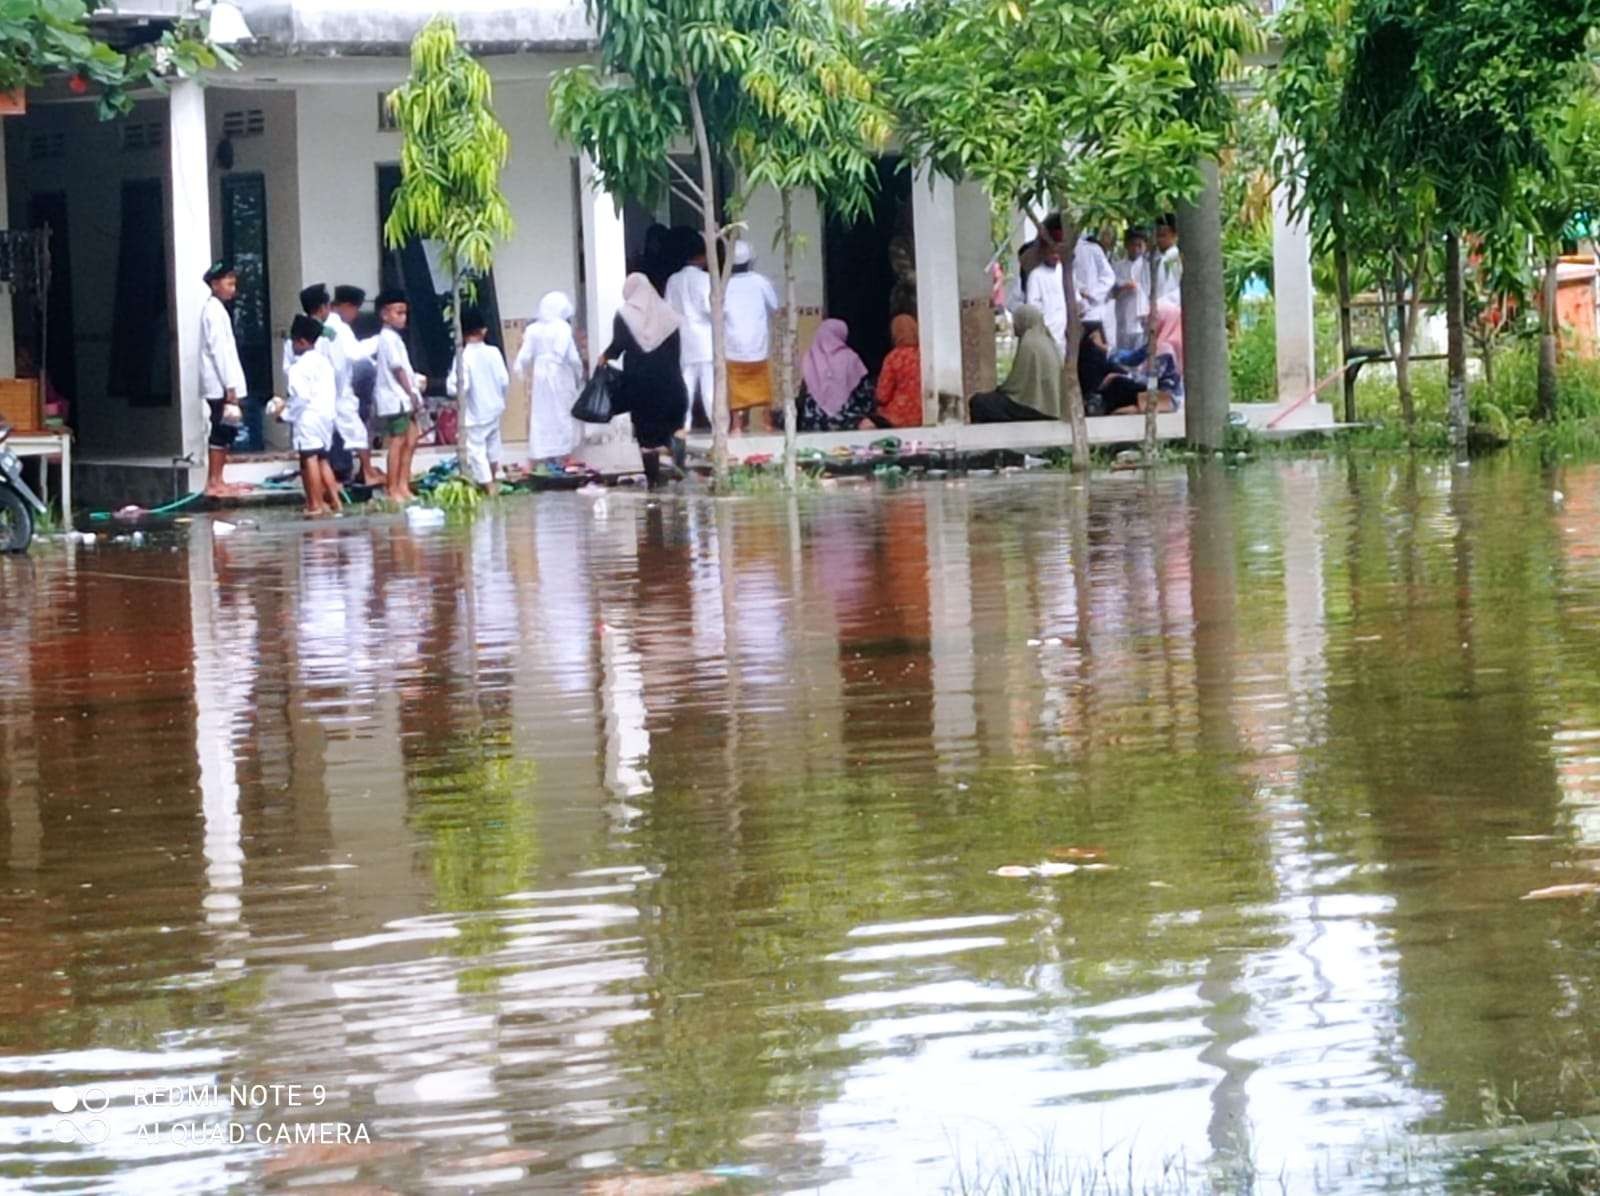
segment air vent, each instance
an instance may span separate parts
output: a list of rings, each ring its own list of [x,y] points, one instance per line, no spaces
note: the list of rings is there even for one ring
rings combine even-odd
[[[265,132],[265,113],[260,109],[227,111],[224,115],[222,125],[224,136],[233,139],[260,136]]]
[[[37,162],[65,158],[65,139],[62,131],[52,133],[33,133],[29,143],[29,160]]]
[[[383,132],[398,132],[398,125],[394,114],[388,105],[388,93],[380,92],[377,97],[378,109],[378,131]]]
[[[164,125],[161,121],[141,122],[126,121],[121,125],[122,149],[126,152],[135,152],[159,149],[164,145]]]

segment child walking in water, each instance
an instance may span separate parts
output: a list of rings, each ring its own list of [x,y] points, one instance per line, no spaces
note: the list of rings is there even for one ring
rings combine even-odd
[[[469,477],[492,496],[497,493],[497,479],[501,456],[500,421],[506,406],[506,395],[509,379],[503,355],[498,347],[486,343],[487,324],[478,308],[468,307],[461,313],[464,345],[460,366],[465,381],[463,433]],[[453,371],[446,387],[452,397],[461,393],[462,382]]]
[[[305,314],[296,316],[291,326],[290,338],[293,361],[288,372],[288,401],[274,399],[271,409],[293,427],[293,443],[299,458],[307,515],[317,516],[327,512],[338,513],[342,508],[338,485],[327,457],[332,447],[337,408],[338,386],[333,365],[316,348],[323,335],[323,324]]]

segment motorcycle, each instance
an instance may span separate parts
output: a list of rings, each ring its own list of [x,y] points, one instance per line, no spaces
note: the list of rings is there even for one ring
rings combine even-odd
[[[46,506],[23,480],[19,458],[6,447],[12,431],[8,424],[0,419],[0,552],[21,553],[27,550],[33,537],[35,512],[41,515],[46,513]]]

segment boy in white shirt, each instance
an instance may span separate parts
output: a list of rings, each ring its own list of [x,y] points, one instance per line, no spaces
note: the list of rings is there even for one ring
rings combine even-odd
[[[323,324],[305,314],[296,316],[291,326],[290,345],[294,358],[287,377],[288,401],[275,400],[273,406],[281,418],[293,426],[293,445],[299,457],[307,514],[314,516],[330,511],[337,514],[341,508],[339,489],[327,457],[333,442],[338,390],[334,367],[318,348],[323,339]]]
[[[1026,303],[1042,312],[1045,327],[1061,352],[1065,355],[1068,324],[1068,313],[1063,282],[1064,268],[1062,264],[1059,244],[1047,234],[1039,246],[1039,262],[1029,272],[1025,291]]]
[[[686,433],[691,427],[695,400],[698,396],[708,416],[714,420],[714,368],[713,331],[710,306],[711,286],[703,240],[697,238],[686,265],[668,280],[664,299],[680,317],[680,366],[688,396],[683,428]]]
[[[1073,279],[1084,324],[1099,323],[1105,331],[1109,343],[1115,347],[1117,341],[1117,322],[1115,305],[1113,301],[1117,279],[1104,249],[1092,232],[1086,232],[1077,245],[1072,264]]]
[[[1153,271],[1151,305],[1153,309],[1163,303],[1170,303],[1181,307],[1182,297],[1182,261],[1178,241],[1178,233],[1172,217],[1165,217],[1156,225],[1156,242],[1157,254],[1152,266]]]
[[[360,481],[373,488],[386,484],[385,474],[373,466],[367,418],[371,413],[372,396],[370,391],[364,396],[369,410],[362,412],[362,397],[358,392],[356,378],[358,368],[370,370],[377,348],[377,336],[361,339],[356,336],[355,327],[367,294],[362,288],[348,284],[335,285],[327,325],[332,328],[351,366],[349,395],[341,394],[338,427],[348,446],[355,450],[360,466]]]
[[[230,263],[220,260],[206,271],[203,278],[211,293],[203,304],[201,320],[200,377],[201,395],[208,407],[210,419],[208,443],[208,474],[205,494],[210,497],[227,497],[241,493],[247,488],[225,483],[223,477],[226,461],[243,421],[242,405],[246,397],[246,381],[236,344],[232,320],[228,307],[237,294],[237,273]]]
[[[481,311],[474,307],[467,307],[462,312],[463,352],[458,367],[465,376],[465,391],[463,433],[469,477],[492,496],[496,494],[498,470],[502,458],[500,424],[505,409],[509,375],[501,349],[486,342],[487,326]],[[447,392],[454,397],[461,392],[460,380],[453,371],[447,385]]]
[[[414,497],[410,487],[412,460],[421,434],[418,422],[422,409],[421,391],[427,380],[413,371],[404,336],[408,321],[408,305],[403,291],[389,290],[379,294],[374,304],[384,326],[378,337],[374,407],[388,443],[386,495],[394,502],[408,502]]]
[[[1126,231],[1124,242],[1124,256],[1112,264],[1117,280],[1115,299],[1118,350],[1135,352],[1145,346],[1150,309],[1150,264],[1147,254],[1146,233],[1141,227],[1133,226]]]

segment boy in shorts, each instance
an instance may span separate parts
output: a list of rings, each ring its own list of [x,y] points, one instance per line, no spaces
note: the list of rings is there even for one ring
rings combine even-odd
[[[274,402],[283,419],[293,425],[293,444],[299,458],[308,516],[341,511],[339,489],[327,456],[333,443],[337,407],[338,385],[333,365],[317,347],[323,336],[323,324],[308,315],[298,315],[291,324],[290,339],[294,360],[288,372],[288,403]]]
[[[493,496],[497,493],[497,477],[501,454],[500,421],[505,409],[509,377],[504,357],[499,348],[486,342],[487,326],[485,318],[477,307],[466,307],[462,312],[463,351],[460,365],[465,377],[463,436],[466,449],[467,472],[473,482]],[[461,385],[454,371],[448,381],[448,393],[453,396],[461,394]]]
[[[427,380],[413,372],[404,336],[408,321],[408,307],[404,291],[388,290],[379,294],[374,304],[384,327],[378,337],[374,399],[375,413],[388,443],[386,493],[393,502],[408,502],[414,497],[411,490],[412,460],[420,435],[418,420],[422,407],[420,392]]]

